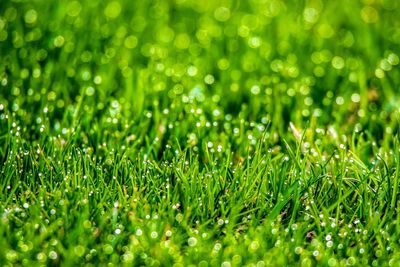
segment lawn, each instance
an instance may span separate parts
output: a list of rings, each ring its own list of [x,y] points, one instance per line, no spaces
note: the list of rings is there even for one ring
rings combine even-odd
[[[400,0],[123,0],[100,1],[90,0],[0,0],[0,266],[257,266],[400,266],[400,90]]]

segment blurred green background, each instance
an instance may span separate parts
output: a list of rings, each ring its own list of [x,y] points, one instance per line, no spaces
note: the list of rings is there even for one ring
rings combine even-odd
[[[398,132],[398,116],[400,104],[399,89],[400,9],[400,2],[391,0],[337,1],[290,1],[268,0],[234,1],[16,1],[2,0],[0,4],[0,103],[27,126],[26,137],[35,140],[40,133],[41,125],[51,134],[60,134],[62,129],[79,125],[85,133],[106,125],[121,130],[126,124],[138,126],[148,111],[156,115],[145,130],[163,126],[156,114],[169,111],[168,122],[185,121],[188,131],[197,121],[203,126],[207,122],[236,118],[251,122],[272,121],[272,131],[284,135],[291,121],[298,128],[332,127],[344,134],[365,130],[379,141],[390,135]],[[180,132],[173,133],[178,137],[186,135],[187,130],[180,128]]]

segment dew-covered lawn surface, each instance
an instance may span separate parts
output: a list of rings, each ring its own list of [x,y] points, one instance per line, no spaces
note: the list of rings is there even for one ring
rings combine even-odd
[[[399,138],[400,106],[400,1],[392,0],[281,1],[277,0],[136,0],[98,1],[0,0],[0,266],[224,266],[400,266],[400,145]]]

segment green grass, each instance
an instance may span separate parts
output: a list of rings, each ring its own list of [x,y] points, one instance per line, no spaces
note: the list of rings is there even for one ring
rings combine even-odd
[[[399,140],[400,74],[399,64],[400,42],[400,2],[394,0],[334,1],[225,0],[207,1],[178,0],[92,1],[0,0],[0,266],[7,266],[98,266],[311,266],[400,266],[400,144]]]

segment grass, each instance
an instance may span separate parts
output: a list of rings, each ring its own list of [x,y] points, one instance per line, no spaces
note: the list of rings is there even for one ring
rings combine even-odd
[[[277,0],[225,1],[83,1],[1,0],[0,8],[0,266],[73,266],[78,265],[141,266],[400,266],[400,195],[399,188],[400,150],[399,135],[400,77],[399,62],[400,40],[399,2],[386,0],[352,1],[281,1]]]

